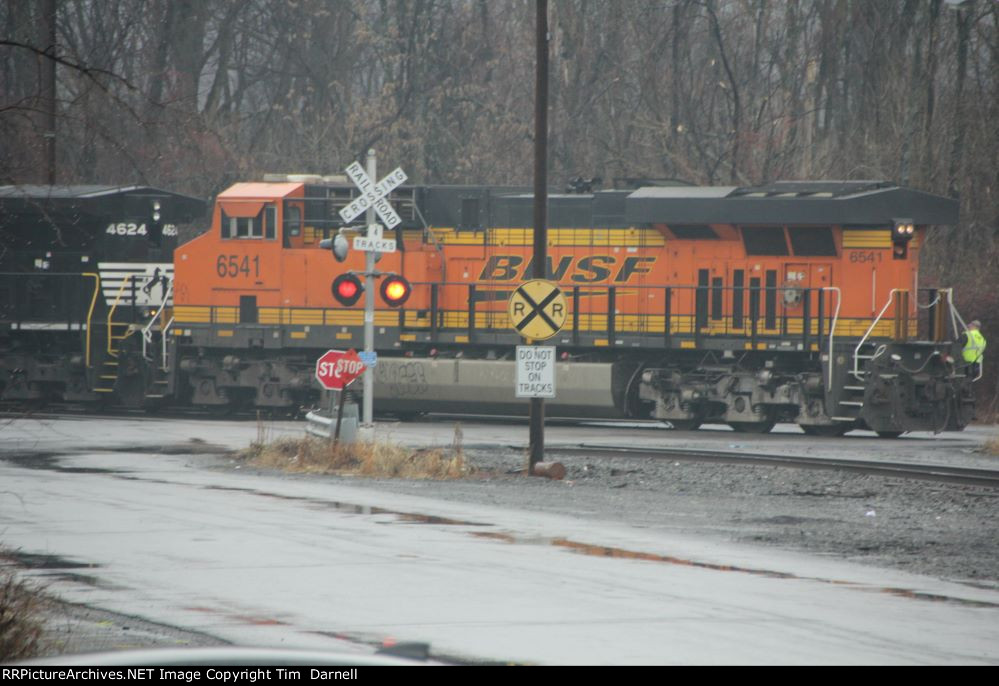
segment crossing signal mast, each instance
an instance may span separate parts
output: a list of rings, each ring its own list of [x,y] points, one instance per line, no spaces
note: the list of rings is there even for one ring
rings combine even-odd
[[[376,215],[389,230],[393,229],[402,221],[391,205],[387,197],[392,190],[407,180],[407,176],[399,167],[376,183],[376,161],[374,149],[367,152],[366,169],[355,161],[344,170],[360,191],[356,198],[339,212],[342,222],[349,222],[364,213],[366,229],[363,235],[354,236],[352,248],[366,252],[364,283],[355,272],[346,272],[336,277],[332,285],[332,296],[343,306],[354,306],[365,292],[370,294],[365,300],[364,329],[364,345],[365,361],[374,360],[374,280],[383,276],[379,294],[388,307],[400,307],[408,300],[412,289],[407,279],[399,274],[386,274],[375,271],[375,262],[380,253],[397,251],[396,240],[384,237],[382,225],[376,222]],[[371,361],[365,371],[363,378],[363,427],[373,431],[373,402],[374,384]],[[341,263],[347,258],[349,244],[342,228],[335,237],[320,241],[320,247],[331,250],[335,259]]]

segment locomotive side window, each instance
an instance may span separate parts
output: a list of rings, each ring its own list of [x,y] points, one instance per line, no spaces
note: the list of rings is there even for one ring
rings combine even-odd
[[[229,216],[223,210],[222,215],[222,238],[229,238],[243,239],[248,238],[263,238],[263,224],[261,214],[251,217],[241,217]]]
[[[789,255],[788,247],[783,228],[778,226],[764,227],[743,228],[742,232],[746,254],[754,256],[784,256]]]
[[[234,201],[222,203],[220,227],[221,239],[273,239],[276,235],[276,205],[257,201]]]
[[[274,239],[276,235],[277,216],[276,205],[268,204],[265,209],[265,238],[270,240]]]
[[[284,224],[285,234],[288,236],[297,236],[301,234],[302,214],[302,210],[300,206],[296,204],[287,204],[286,202],[284,215],[285,219]]]
[[[796,256],[836,256],[836,248],[831,227],[788,227],[788,233],[793,251]]]

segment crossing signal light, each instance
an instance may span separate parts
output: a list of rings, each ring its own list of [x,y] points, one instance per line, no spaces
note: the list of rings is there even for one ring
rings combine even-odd
[[[380,288],[380,293],[384,302],[391,307],[399,307],[407,301],[411,293],[411,286],[407,279],[400,275],[390,274],[383,279]]]
[[[335,299],[342,305],[347,306],[351,306],[357,303],[364,291],[363,285],[358,277],[353,274],[345,273],[336,277],[332,284],[332,293]]]

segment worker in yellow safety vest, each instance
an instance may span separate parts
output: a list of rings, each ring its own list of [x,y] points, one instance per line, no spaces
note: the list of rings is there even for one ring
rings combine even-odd
[[[964,361],[968,367],[968,373],[973,377],[977,376],[984,357],[984,351],[986,347],[986,341],[984,335],[980,332],[981,322],[978,320],[973,320],[968,326],[966,333],[966,341],[963,351],[963,357]]]

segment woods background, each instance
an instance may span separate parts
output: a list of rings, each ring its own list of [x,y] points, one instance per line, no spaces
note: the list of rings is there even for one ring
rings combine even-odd
[[[402,164],[415,183],[531,183],[534,67],[534,2],[521,0],[7,0],[0,5],[0,184],[46,183],[53,172],[58,183],[146,183],[207,198],[236,181],[257,178],[264,172],[336,173],[376,145],[384,169]],[[982,319],[992,348],[986,359],[999,360],[999,1],[982,0],[551,0],[550,185],[559,190],[570,177],[673,177],[700,184],[750,185],[781,179],[886,179],[960,199],[962,223],[933,233],[923,254],[923,285],[954,285],[963,316]],[[998,364],[990,362],[981,400],[993,416],[999,407]]]

